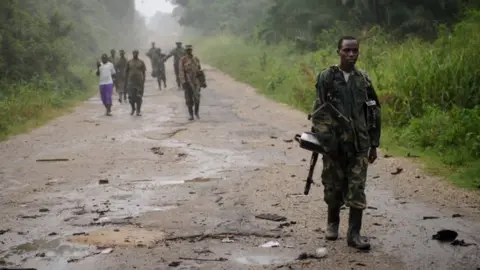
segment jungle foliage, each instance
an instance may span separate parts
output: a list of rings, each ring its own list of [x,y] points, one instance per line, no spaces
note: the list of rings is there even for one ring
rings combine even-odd
[[[79,96],[85,97],[85,93],[91,86],[89,80],[96,77],[92,71],[101,53],[107,53],[118,45],[126,49],[133,48],[138,40],[145,40],[146,29],[144,20],[135,9],[133,0],[46,0],[42,1],[30,0],[1,0],[0,6],[0,137],[9,134],[14,126],[41,115],[44,110],[60,108]]]

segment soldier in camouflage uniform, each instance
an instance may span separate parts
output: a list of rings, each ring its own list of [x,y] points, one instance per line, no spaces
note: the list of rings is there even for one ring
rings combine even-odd
[[[108,59],[111,63],[115,65],[117,59],[116,58],[116,51],[115,49],[111,49],[109,58]]]
[[[122,50],[120,50],[120,56],[116,63],[115,62],[116,76],[116,89],[119,96],[119,102],[122,103],[122,96],[124,101],[128,100],[127,99],[127,95],[126,91],[124,87],[125,83],[125,72],[127,61],[128,61],[125,56],[125,52],[122,48]]]
[[[183,88],[185,95],[185,99],[186,103],[189,113],[190,117],[189,119],[190,121],[194,120],[194,111],[196,117],[199,118],[200,91],[203,83],[199,79],[199,77],[202,72],[200,62],[198,58],[192,54],[193,49],[191,45],[188,45],[185,47],[186,55],[181,58],[179,62],[179,78]]]
[[[348,225],[347,242],[349,246],[359,249],[370,249],[370,241],[360,235],[363,211],[366,207],[365,187],[368,163],[373,163],[377,157],[377,149],[379,145],[381,124],[380,117],[380,104],[375,90],[367,74],[355,67],[359,52],[359,43],[355,37],[346,36],[341,38],[338,43],[338,54],[340,58],[340,65],[327,68],[318,75],[316,86],[317,96],[312,117],[313,131],[320,134],[329,134],[333,135],[336,154],[323,155],[322,183],[324,187],[324,199],[328,206],[328,215],[326,235],[327,240],[337,240],[340,220],[340,209],[343,204],[350,208]],[[340,113],[336,117],[325,110],[317,108],[326,102],[332,104]],[[349,126],[342,125],[337,117],[341,114],[349,120]]]
[[[154,55],[153,56],[152,61],[153,65],[153,69],[152,76],[156,78],[158,83],[159,88],[161,91],[162,87],[162,81],[165,88],[167,87],[166,84],[166,71],[165,66],[166,54],[163,54],[160,48],[157,48]]]
[[[146,54],[146,56],[150,59],[151,63],[152,71],[154,68],[153,58],[155,54],[156,46],[155,42],[152,42],[151,44],[151,48],[149,50]]]
[[[174,56],[174,68],[176,79],[177,85],[180,89],[181,85],[179,75],[179,64],[180,58],[182,58],[185,54],[186,53],[185,50],[182,45],[182,42],[176,42],[177,47],[174,49],[167,55],[166,60],[167,60],[172,56]]]
[[[109,58],[108,56],[108,61],[112,63],[115,67],[116,59],[116,51],[115,49],[111,49],[110,54]],[[114,87],[115,91],[117,87],[117,84],[115,80],[114,82]]]
[[[145,62],[138,58],[139,52],[138,50],[133,50],[133,59],[129,60],[126,65],[125,74],[126,79],[125,84],[125,88],[128,94],[129,101],[132,109],[131,114],[132,115],[136,112],[137,116],[141,116],[141,107],[143,100],[144,88],[146,71],[146,67]]]

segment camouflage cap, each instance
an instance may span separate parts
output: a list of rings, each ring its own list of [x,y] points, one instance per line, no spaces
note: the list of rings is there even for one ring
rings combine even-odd
[[[125,53],[125,51],[126,50],[122,49],[118,52],[123,53]]]
[[[192,50],[193,48],[193,46],[191,45],[186,45],[185,48],[187,50]]]
[[[182,42],[177,41],[176,44],[182,44]]]
[[[139,50],[137,49],[135,49],[134,48],[133,53],[139,53]]]

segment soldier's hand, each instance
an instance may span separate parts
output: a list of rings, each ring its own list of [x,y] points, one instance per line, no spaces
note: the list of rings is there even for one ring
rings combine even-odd
[[[372,164],[377,158],[377,149],[372,147],[371,149],[370,147],[368,158],[369,163]]]

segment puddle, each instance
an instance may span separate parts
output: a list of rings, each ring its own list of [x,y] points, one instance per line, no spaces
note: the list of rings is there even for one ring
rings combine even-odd
[[[27,258],[32,257],[62,258],[71,257],[79,257],[86,256],[92,253],[92,251],[96,250],[96,247],[92,247],[83,245],[75,245],[62,240],[62,239],[47,240],[45,239],[38,239],[31,242],[18,245],[10,248],[5,257],[17,261]]]
[[[153,231],[135,227],[122,227],[117,229],[113,228],[97,230],[98,231],[89,232],[85,235],[79,235],[67,237],[66,240],[73,243],[91,245],[104,248],[111,248],[120,247],[124,248],[141,247],[152,247],[165,238],[165,233],[158,231]]]
[[[236,261],[242,264],[249,265],[265,265],[284,264],[290,262],[294,260],[294,258],[289,258],[285,256],[265,255],[253,255],[251,256],[246,256],[235,258],[235,262]]]

